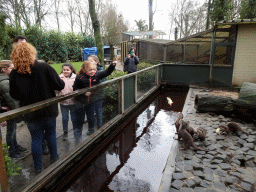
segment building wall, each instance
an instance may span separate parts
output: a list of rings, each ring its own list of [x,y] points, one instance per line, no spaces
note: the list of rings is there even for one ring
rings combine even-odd
[[[234,68],[232,82],[233,85],[242,86],[243,82],[247,82],[256,83],[256,25],[254,24],[251,24],[247,25],[239,25],[238,28],[237,41],[236,46],[236,50],[234,64]]]

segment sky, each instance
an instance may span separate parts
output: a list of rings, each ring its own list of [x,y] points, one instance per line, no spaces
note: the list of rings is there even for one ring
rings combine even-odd
[[[136,24],[134,20],[141,20],[139,19],[146,20],[147,25],[149,23],[149,19],[148,0],[131,0],[127,1],[117,0],[113,0],[117,6],[118,11],[120,11],[123,15],[125,20],[129,20],[130,26],[131,29],[132,27],[135,31],[137,29]],[[155,11],[153,18],[154,26],[154,30],[160,30],[164,31],[167,35],[164,36],[164,39],[174,39],[173,33],[169,36],[170,30],[170,25],[169,16],[168,16],[172,6],[176,5],[177,0],[153,0],[153,11]],[[205,0],[199,0],[202,4]]]

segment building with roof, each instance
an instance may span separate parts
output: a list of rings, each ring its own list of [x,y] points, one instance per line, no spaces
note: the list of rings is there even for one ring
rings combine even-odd
[[[137,54],[141,60],[147,61],[148,60],[158,62],[189,64],[204,64],[208,65],[212,68],[225,68],[231,71],[230,73],[233,86],[241,86],[243,82],[247,82],[256,83],[256,19],[251,19],[222,21],[215,24],[213,28],[190,36],[173,41],[161,39],[137,39],[133,38],[130,42],[130,45],[135,46],[137,50]]]

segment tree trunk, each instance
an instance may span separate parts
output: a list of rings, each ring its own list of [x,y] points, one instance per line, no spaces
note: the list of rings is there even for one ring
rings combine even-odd
[[[97,48],[97,55],[99,59],[99,61],[103,66],[104,70],[105,69],[104,62],[104,58],[103,43],[100,31],[100,24],[95,11],[95,0],[89,0],[89,10],[91,18],[94,31],[94,36]]]
[[[200,112],[212,112],[229,111],[233,111],[233,99],[230,97],[217,96],[207,95],[196,95],[195,98],[195,109]]]

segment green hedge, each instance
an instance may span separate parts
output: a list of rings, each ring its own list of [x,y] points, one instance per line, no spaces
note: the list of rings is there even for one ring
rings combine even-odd
[[[29,43],[31,43],[37,50],[38,59],[46,60],[46,62],[50,61],[54,61],[55,63],[66,62],[67,60],[74,61],[82,61],[82,49],[95,46],[95,42],[93,36],[84,36],[80,34],[68,33],[62,33],[51,30],[47,31],[40,28],[36,25],[30,27],[26,29],[16,28],[12,25],[6,25],[5,27],[7,36],[6,39],[6,43],[5,47],[1,46],[0,51],[0,59],[9,59],[11,52],[11,46],[16,35],[23,35],[27,37]]]

